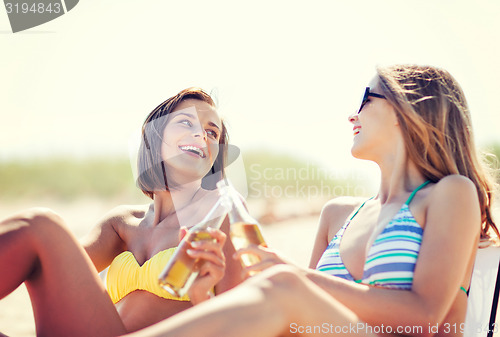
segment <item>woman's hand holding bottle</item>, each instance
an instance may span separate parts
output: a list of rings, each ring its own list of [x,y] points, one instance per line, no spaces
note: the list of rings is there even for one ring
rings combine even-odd
[[[181,239],[179,245],[174,254],[165,267],[159,276],[159,284],[170,293],[176,296],[181,297],[185,295],[189,290],[192,284],[197,280],[200,287],[192,291],[193,296],[195,296],[194,303],[207,299],[208,288],[209,290],[223,277],[225,265],[224,255],[222,252],[226,237],[219,229],[227,213],[226,208],[219,199],[202,221],[188,230],[181,228],[180,235]],[[206,291],[202,291],[203,286],[207,287]],[[201,271],[201,280],[197,279]],[[212,280],[218,280],[213,285]]]
[[[251,245],[247,247],[237,250],[233,256],[236,259],[240,259],[244,256],[250,255],[255,257],[259,261],[254,264],[247,266],[243,267],[243,278],[247,278],[255,274],[271,267],[278,264],[283,264],[294,265],[294,263],[287,259],[282,256],[279,252],[262,245]]]
[[[221,230],[210,228],[206,230],[214,240],[203,240],[191,242],[191,248],[187,249],[187,254],[192,258],[199,261],[198,271],[198,275],[191,285],[187,293],[193,304],[195,305],[211,298],[214,286],[223,278],[225,270],[225,257],[222,250],[226,240],[226,236]],[[180,240],[186,235],[187,229],[181,227]]]
[[[284,258],[277,252],[268,248],[262,234],[260,226],[257,220],[251,216],[244,204],[240,196],[229,182],[221,181],[218,186],[221,196],[226,202],[230,224],[230,238],[236,252],[232,257],[241,261],[243,269],[243,279],[247,278],[276,264],[292,264]]]

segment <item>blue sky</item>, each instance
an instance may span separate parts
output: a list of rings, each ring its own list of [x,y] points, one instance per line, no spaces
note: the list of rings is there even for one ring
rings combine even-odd
[[[500,74],[500,3],[496,1],[317,1],[255,1],[243,3],[232,1],[119,1],[81,0],[74,9],[58,19],[24,32],[11,34],[6,12],[0,10],[0,91],[0,159],[42,157],[56,155],[83,157],[91,155],[112,156],[127,155],[131,136],[140,126],[146,115],[163,100],[188,86],[198,86],[217,93],[221,113],[229,124],[232,142],[243,149],[264,148],[297,155],[335,169],[370,166],[350,157],[352,129],[346,118],[356,107],[363,89],[373,75],[376,66],[397,63],[431,64],[448,69],[462,85],[470,104],[478,144],[482,145],[500,141],[498,134],[500,115],[497,110],[497,91]]]

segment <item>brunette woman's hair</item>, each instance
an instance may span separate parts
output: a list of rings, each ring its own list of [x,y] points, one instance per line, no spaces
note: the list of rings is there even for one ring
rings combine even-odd
[[[161,151],[163,132],[168,122],[168,115],[173,112],[180,103],[188,99],[193,99],[203,101],[215,108],[216,105],[212,97],[200,88],[193,87],[182,90],[174,96],[167,99],[153,110],[147,117],[143,125],[137,163],[138,172],[137,185],[145,195],[152,199],[155,191],[164,190],[168,191],[170,187],[167,181],[166,166],[161,155]],[[202,186],[213,190],[214,186],[208,186],[204,181],[207,176],[215,174],[220,176],[218,180],[224,175],[224,162],[226,159],[227,146],[219,146],[220,148],[218,155],[210,171],[202,181]],[[222,122],[219,145],[228,145],[228,135],[224,122]]]

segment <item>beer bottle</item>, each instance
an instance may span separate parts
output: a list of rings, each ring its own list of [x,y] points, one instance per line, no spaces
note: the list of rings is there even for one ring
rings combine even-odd
[[[178,297],[184,296],[187,292],[199,273],[199,268],[202,262],[198,259],[194,259],[187,254],[187,250],[191,248],[191,242],[205,240],[215,240],[208,231],[208,228],[219,229],[223,221],[227,214],[227,210],[228,204],[224,197],[220,197],[212,208],[207,214],[201,222],[194,226],[189,230],[181,241],[175,252],[159,276],[159,282],[162,287],[171,294]]]
[[[240,196],[232,185],[229,183],[225,186],[222,185],[224,181],[220,181],[218,185],[221,196],[228,196],[225,202],[229,201],[228,215],[230,224],[230,238],[235,250],[246,248],[252,244],[266,246],[266,244],[262,235],[259,223],[250,215],[243,203]],[[260,262],[260,258],[258,256],[251,254],[243,254],[241,257],[241,262],[244,267],[250,266]]]

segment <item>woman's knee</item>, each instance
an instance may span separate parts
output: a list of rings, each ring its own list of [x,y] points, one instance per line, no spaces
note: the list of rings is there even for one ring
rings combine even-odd
[[[48,208],[39,207],[26,210],[5,220],[0,223],[4,228],[8,227],[8,230],[15,230],[22,232],[26,235],[31,235],[35,237],[44,236],[44,234],[55,236],[59,233],[67,231],[65,227],[64,222],[58,214]]]
[[[297,296],[301,296],[307,288],[306,284],[308,281],[305,276],[302,275],[300,269],[289,265],[278,265],[264,271],[256,277],[254,276],[256,284],[258,285],[265,294],[266,298],[271,300],[277,304],[284,305],[292,300]]]
[[[27,209],[25,216],[31,224],[42,226],[46,226],[51,225],[61,226],[63,223],[62,217],[52,210],[48,208],[42,207],[35,207],[37,208]]]
[[[275,287],[287,290],[297,289],[305,285],[306,279],[302,274],[300,269],[296,267],[290,265],[280,264],[282,265],[277,265],[272,268],[268,269],[268,273],[269,273],[266,277],[272,282]]]

